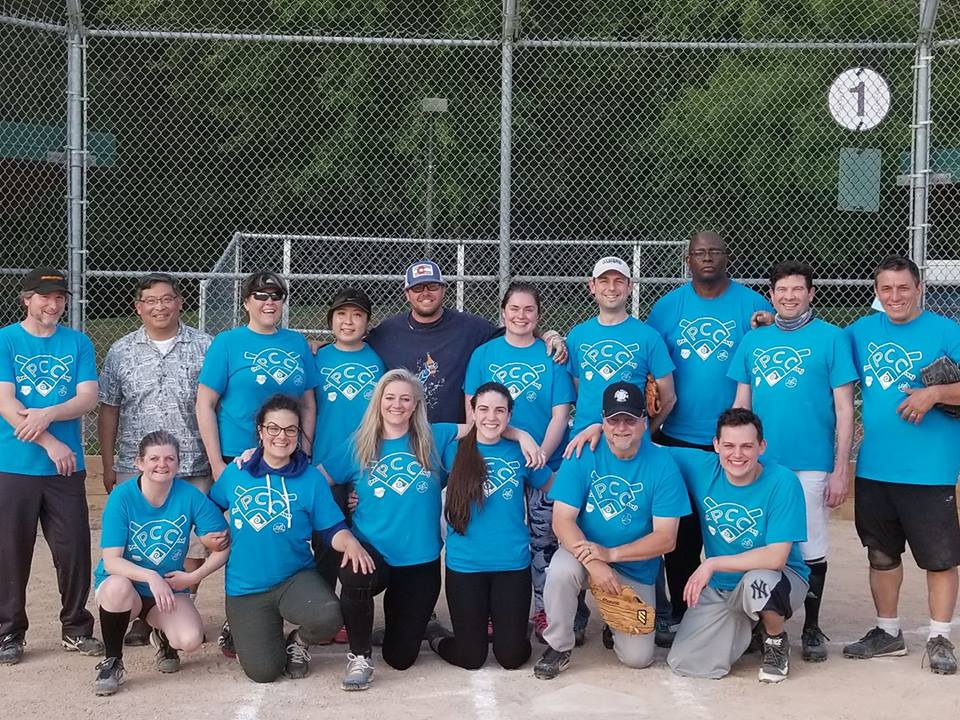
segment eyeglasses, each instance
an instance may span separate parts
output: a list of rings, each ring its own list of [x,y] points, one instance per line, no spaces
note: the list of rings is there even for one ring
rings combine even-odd
[[[171,306],[175,304],[179,297],[175,295],[165,295],[158,297],[142,297],[137,301],[148,307],[165,306]]]
[[[439,283],[434,282],[430,283],[418,284],[408,289],[418,295],[427,292],[438,292],[443,286]]]
[[[258,301],[263,302],[270,300],[277,302],[282,302],[285,298],[285,293],[278,291],[256,291],[251,294],[251,296]]]
[[[269,437],[278,437],[282,433],[289,438],[294,438],[299,434],[300,429],[297,425],[283,427],[272,423],[270,424],[262,425],[261,427]]]
[[[641,419],[631,415],[621,413],[610,417],[605,417],[604,421],[614,426],[620,425],[624,425],[631,428],[641,422]]]
[[[717,249],[699,249],[690,252],[690,256],[699,260],[703,260],[707,258],[716,259],[727,254],[727,250]]]

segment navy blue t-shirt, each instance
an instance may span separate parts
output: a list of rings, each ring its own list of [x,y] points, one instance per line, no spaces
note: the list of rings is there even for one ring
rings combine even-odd
[[[444,422],[463,423],[465,418],[463,388],[468,360],[476,348],[502,332],[484,318],[446,307],[439,320],[425,325],[415,321],[409,313],[394,315],[386,318],[369,332],[366,341],[381,358],[387,370],[404,367],[418,378],[423,388],[428,416],[430,423]]]

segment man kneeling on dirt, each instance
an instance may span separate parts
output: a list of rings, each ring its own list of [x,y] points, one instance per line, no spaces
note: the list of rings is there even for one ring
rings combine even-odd
[[[669,448],[691,493],[695,512],[699,511],[706,559],[690,578],[683,592],[689,609],[681,622],[667,662],[678,675],[720,679],[750,646],[752,630],[759,624],[762,652],[759,681],[780,683],[789,673],[789,642],[783,625],[803,603],[808,590],[809,569],[802,557],[798,543],[806,540],[805,502],[802,487],[795,473],[775,464],[758,462],[765,449],[761,422],[753,412],[743,409],[729,409],[719,416],[714,444],[716,455],[680,448]]]

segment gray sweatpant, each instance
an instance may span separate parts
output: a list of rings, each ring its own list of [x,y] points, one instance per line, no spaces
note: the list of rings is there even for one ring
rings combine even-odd
[[[560,651],[570,651],[575,646],[574,629],[574,620],[577,610],[579,592],[587,585],[588,572],[565,548],[561,547],[555,553],[547,569],[544,593],[544,602],[548,623],[544,638],[551,648]],[[634,668],[645,668],[653,662],[655,649],[654,634],[633,635],[613,630],[614,650],[621,663]],[[650,607],[655,607],[655,586],[642,584],[618,573],[621,584],[631,587]]]
[[[770,609],[789,617],[794,609],[801,607],[808,591],[808,584],[791,569],[786,568],[782,571],[766,570],[748,571],[733,591],[720,591],[708,586],[703,590],[698,605],[688,609],[681,622],[667,660],[673,672],[686,676],[718,679],[728,674],[732,665],[743,655],[750,643],[753,627],[759,619],[759,612],[771,604]],[[777,597],[773,591],[784,578],[789,584],[788,595]]]

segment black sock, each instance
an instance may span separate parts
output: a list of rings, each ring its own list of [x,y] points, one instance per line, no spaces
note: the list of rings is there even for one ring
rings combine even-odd
[[[809,590],[804,602],[805,610],[804,629],[819,625],[819,615],[825,583],[825,578],[827,571],[827,563],[825,559],[806,562],[810,569]]]
[[[99,611],[100,622],[105,651],[105,658],[113,657],[122,658],[123,652],[123,641],[130,619],[130,611],[116,612],[107,611],[100,606]]]

